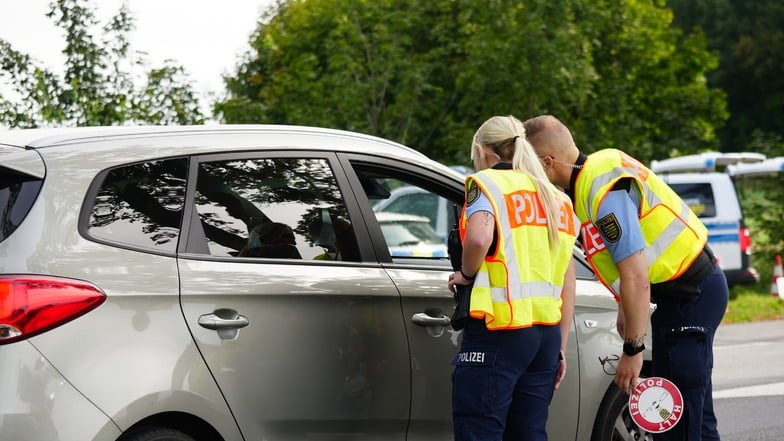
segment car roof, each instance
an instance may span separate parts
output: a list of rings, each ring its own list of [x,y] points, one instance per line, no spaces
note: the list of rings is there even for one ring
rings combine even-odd
[[[95,166],[106,167],[121,163],[147,160],[164,156],[196,155],[210,153],[228,153],[244,151],[276,150],[281,151],[316,151],[367,154],[422,165],[459,179],[462,175],[445,165],[430,159],[423,153],[393,141],[370,135],[335,129],[305,126],[261,124],[254,125],[224,124],[176,126],[116,126],[28,129],[13,129],[0,131],[0,160],[5,166],[36,176],[42,176],[41,159],[57,161],[60,155],[80,154],[102,159]],[[29,163],[35,151],[42,156],[32,167]]]
[[[727,182],[731,182],[731,178],[729,174],[721,172],[712,172],[702,173],[692,172],[690,173],[663,173],[660,175],[661,179],[670,184],[687,183]]]
[[[713,172],[718,167],[744,163],[754,163],[763,161],[766,157],[763,154],[751,152],[732,152],[728,153],[712,152],[705,152],[705,153],[675,157],[662,160],[652,160],[650,169],[657,173]]]
[[[176,135],[203,134],[258,134],[286,136],[292,134],[309,134],[362,139],[388,145],[394,150],[405,149],[419,156],[424,156],[423,154],[400,144],[374,136],[334,129],[304,126],[288,125],[263,125],[220,124],[216,125],[126,126],[78,127],[57,128],[15,129],[0,132],[0,145],[14,146],[30,149],[36,149],[103,140],[129,138],[147,138]]]

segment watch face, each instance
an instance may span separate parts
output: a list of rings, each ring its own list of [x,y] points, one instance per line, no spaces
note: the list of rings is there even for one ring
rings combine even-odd
[[[629,399],[629,412],[634,422],[643,430],[653,433],[660,433],[669,430],[677,424],[683,413],[683,398],[678,388],[667,379],[659,377],[651,377],[649,378],[641,378]]]

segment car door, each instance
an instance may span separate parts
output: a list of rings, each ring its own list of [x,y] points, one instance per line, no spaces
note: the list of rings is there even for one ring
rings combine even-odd
[[[401,314],[399,293],[386,271],[375,260],[357,205],[333,153],[281,151],[195,157],[191,164],[186,211],[191,213],[186,240],[179,250],[182,311],[201,354],[222,391],[246,440],[356,439],[404,440],[409,417],[411,396],[407,325]]]
[[[346,168],[354,171],[356,182],[373,183],[363,187],[386,188],[387,192],[357,196],[363,207],[370,235],[383,266],[401,294],[403,314],[411,353],[412,401],[408,440],[453,440],[451,409],[451,362],[458,350],[460,333],[451,328],[449,320],[455,305],[452,294],[447,290],[447,279],[452,270],[444,242],[441,250],[434,250],[428,253],[400,253],[391,230],[379,225],[379,219],[386,223],[391,218],[386,214],[400,214],[401,225],[412,216],[424,217],[437,216],[439,200],[448,200],[450,205],[462,205],[463,194],[459,182],[415,165],[403,165],[356,156],[345,157]],[[387,204],[383,203],[393,193],[421,196],[406,199],[416,203],[409,206],[404,203]],[[425,210],[421,203],[430,201],[434,206]],[[385,206],[394,211],[383,211]]]
[[[412,391],[411,423],[409,427],[408,440],[453,440],[451,406],[451,363],[459,348],[462,332],[453,330],[448,321],[455,307],[454,298],[447,288],[447,281],[452,268],[449,258],[436,253],[429,255],[396,255],[395,244],[389,242],[384,228],[375,228],[376,220],[366,219],[376,251],[401,294],[403,311],[411,353]],[[382,197],[368,197],[366,202],[359,197],[360,206],[366,203],[372,208],[377,219],[385,219],[386,210],[402,214],[423,215],[435,222],[444,216],[439,207],[448,207],[447,221],[451,228],[455,223],[455,218],[462,208],[464,196],[462,184],[459,177],[445,175],[411,165],[402,166],[360,157],[350,157],[345,160],[361,182],[374,182],[373,187],[386,187],[393,202]],[[548,434],[553,439],[575,439],[579,413],[579,360],[576,335],[572,332],[567,349],[567,361],[573,368],[554,397],[551,406],[551,417],[548,421]],[[432,207],[422,207],[429,202]]]

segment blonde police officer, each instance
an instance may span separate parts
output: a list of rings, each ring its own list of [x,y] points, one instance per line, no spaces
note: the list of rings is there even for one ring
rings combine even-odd
[[[454,435],[456,440],[547,440],[546,423],[550,401],[566,370],[563,351],[569,334],[574,308],[574,271],[572,251],[576,235],[573,210],[569,199],[548,181],[540,162],[526,140],[522,123],[512,116],[496,116],[485,122],[474,135],[471,154],[477,172],[466,179],[466,201],[460,226],[463,245],[462,268],[450,276],[448,286],[473,284],[470,296],[469,318],[465,322],[461,347],[454,361],[453,392]]]

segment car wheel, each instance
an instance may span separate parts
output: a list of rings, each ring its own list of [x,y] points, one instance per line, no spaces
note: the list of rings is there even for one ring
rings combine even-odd
[[[594,424],[591,441],[653,441],[652,434],[639,428],[632,420],[629,411],[628,405],[629,395],[621,390],[612,383],[603,398]]]
[[[193,438],[180,431],[168,428],[154,427],[143,427],[132,431],[125,436],[121,437],[119,441],[195,441]]]

